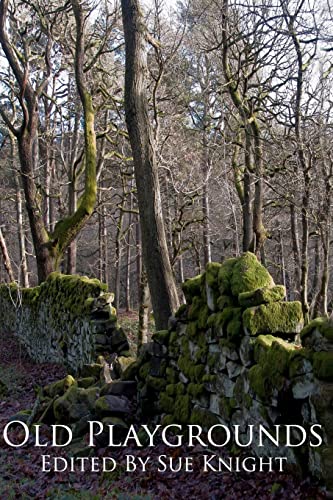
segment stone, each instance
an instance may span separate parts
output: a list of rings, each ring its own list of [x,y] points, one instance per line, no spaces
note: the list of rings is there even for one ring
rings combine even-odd
[[[78,421],[82,418],[88,416],[93,409],[99,392],[99,388],[92,388],[86,389],[80,388],[76,385],[72,385],[65,393],[64,395],[56,399],[53,405],[53,409],[56,422],[64,424]]]
[[[152,356],[153,356],[161,358],[165,357],[165,356],[167,352],[167,348],[165,345],[159,344],[155,342],[151,342],[147,344],[147,352]]]
[[[95,343],[103,346],[107,346],[109,343],[109,339],[106,335],[100,334],[96,334],[95,333],[94,338]]]
[[[77,381],[78,386],[82,388],[88,388],[93,385],[95,384],[96,380],[94,377],[87,377],[83,378],[79,378]]]
[[[315,389],[316,385],[314,378],[312,374],[305,374],[305,375],[293,378],[292,389],[292,393],[295,399],[304,399],[308,397],[312,394]]]
[[[295,337],[295,334],[300,332],[304,324],[301,303],[296,301],[294,302],[279,302],[263,305],[246,309],[243,314],[243,321],[245,332],[250,335],[254,336],[262,334],[279,334],[279,336],[288,338]]]
[[[286,295],[286,289],[283,285],[278,285],[273,287],[269,287],[259,288],[253,291],[240,293],[238,296],[238,300],[240,305],[245,308],[257,306],[262,304],[266,304],[283,300]]]
[[[233,361],[237,361],[239,358],[239,356],[235,348],[232,348],[226,345],[223,345],[221,349],[221,353],[228,359]]]
[[[116,416],[117,415],[123,415],[130,414],[132,411],[131,405],[129,399],[123,396],[111,395],[106,395],[98,398],[95,404],[95,410],[98,417],[103,417],[112,415]]]
[[[228,376],[222,373],[216,376],[216,380],[215,387],[217,392],[222,395],[228,397],[232,397],[235,384]]]
[[[122,381],[113,381],[109,384],[105,384],[102,388],[100,392],[100,396],[111,395],[121,395],[125,396],[130,399],[136,397],[137,391],[137,383],[134,381]]]
[[[245,369],[244,366],[241,365],[232,361],[228,361],[226,364],[226,366],[229,378],[232,379],[237,377],[242,373],[243,373]]]
[[[209,407],[209,411],[213,413],[218,414],[220,413],[219,402],[219,396],[218,396],[215,394],[210,394]]]
[[[99,379],[100,377],[101,371],[103,368],[102,364],[92,363],[90,364],[84,364],[81,369],[81,373],[80,374],[82,378],[90,377],[94,377],[95,379]]]
[[[126,336],[123,329],[122,328],[118,328],[114,330],[113,329],[110,339],[110,347],[113,353],[114,352],[120,352],[124,350],[129,350],[129,344]]]
[[[179,379],[183,384],[187,384],[189,381],[189,379],[185,376],[183,372],[180,372],[179,375]]]
[[[244,336],[240,344],[239,353],[240,359],[242,363],[245,367],[249,366],[254,363],[253,362],[253,343],[252,339],[248,336]]]
[[[61,396],[72,386],[76,386],[77,382],[71,375],[67,375],[64,379],[54,382],[44,387],[43,391],[45,395],[51,398],[55,398],[57,396]]]
[[[113,364],[113,367],[117,376],[120,378],[124,373],[129,366],[136,362],[136,358],[132,357],[126,357],[121,356],[117,357]]]

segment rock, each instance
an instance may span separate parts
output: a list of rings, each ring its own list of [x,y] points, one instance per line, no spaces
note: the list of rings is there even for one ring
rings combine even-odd
[[[245,367],[250,366],[253,362],[253,340],[248,336],[244,336],[242,340],[240,345],[239,352],[240,359],[242,363]]]
[[[189,379],[182,373],[184,372],[180,372],[179,375],[179,379],[183,384],[187,384],[189,381]]]
[[[219,399],[220,399],[218,395],[214,394],[210,394],[209,407],[209,411],[211,412],[219,415],[220,414]]]
[[[100,378],[100,375],[103,368],[103,365],[95,363],[90,363],[92,364],[85,364],[82,366],[81,373],[81,377],[83,378],[90,377],[94,377],[96,380]]]
[[[314,378],[312,374],[308,374],[298,377],[293,378],[292,391],[293,395],[295,399],[304,399],[310,396],[313,392],[316,386],[316,384]]]
[[[238,299],[240,305],[245,308],[257,306],[262,304],[266,304],[274,302],[282,301],[286,295],[286,291],[285,287],[281,285],[277,285],[270,288],[268,287],[260,288],[253,291],[240,293]]]
[[[113,367],[117,376],[121,378],[124,373],[129,366],[136,362],[136,358],[132,357],[133,358],[127,357],[117,357],[113,365]]]
[[[245,370],[244,366],[241,365],[232,361],[228,361],[226,364],[226,366],[229,378],[231,378],[232,379],[237,377]]]
[[[94,337],[95,344],[98,344],[103,346],[107,346],[109,343],[109,339],[106,335],[100,334],[95,334]]]
[[[84,377],[86,378],[81,378],[77,380],[77,383],[79,387],[84,388],[88,388],[93,385],[95,384],[96,380],[94,377]]]
[[[95,404],[95,410],[98,417],[103,417],[107,416],[116,415],[131,414],[132,410],[130,402],[126,397],[122,396],[110,395],[100,397]]]
[[[126,336],[122,328],[118,328],[113,330],[112,329],[112,333],[110,337],[110,347],[113,353],[114,352],[120,352],[124,350],[129,350],[129,344]]]
[[[232,348],[227,345],[223,345],[222,343],[221,349],[221,353],[228,359],[233,361],[237,361],[239,358],[239,356],[235,348]]]
[[[99,392],[99,388],[93,388],[85,389],[77,387],[77,385],[73,385],[68,389],[64,395],[56,399],[53,406],[54,415],[57,423],[64,423],[64,424],[77,421],[84,417],[88,416],[93,409]]]
[[[94,441],[97,447],[108,447],[110,443],[109,444],[110,435],[108,426],[113,426],[113,442],[118,443],[122,442],[126,438],[128,431],[129,427],[124,420],[118,417],[112,417],[108,416],[103,418],[102,421],[103,425],[103,429],[102,433],[97,436],[95,436]]]
[[[147,352],[152,356],[158,357],[161,358],[165,357],[165,356],[167,352],[167,347],[164,345],[155,342],[151,342],[147,344]]]
[[[244,328],[247,334],[254,336],[262,334],[279,334],[279,336],[290,338],[291,337],[295,337],[295,334],[300,332],[304,324],[301,303],[296,301],[297,302],[278,302],[246,309],[243,314],[243,320]]]
[[[44,394],[49,397],[53,398],[57,396],[61,396],[72,386],[76,386],[77,382],[71,375],[67,375],[64,379],[54,382],[44,387]]]
[[[109,384],[105,384],[102,388],[100,392],[100,396],[111,395],[121,395],[125,396],[130,399],[135,397],[137,393],[137,383],[134,381],[114,381]]]
[[[271,288],[275,285],[273,279],[267,270],[257,259],[255,255],[249,252],[247,252],[240,256],[236,261],[232,267],[232,273],[230,282],[232,295],[237,297],[244,292],[249,292],[265,287]]]
[[[228,397],[232,397],[235,384],[227,375],[223,374],[218,374],[216,377],[215,388],[218,393],[224,396]]]
[[[170,336],[170,332],[167,330],[163,330],[157,332],[152,335],[152,341],[162,345],[168,345]],[[170,322],[170,317],[169,320]]]

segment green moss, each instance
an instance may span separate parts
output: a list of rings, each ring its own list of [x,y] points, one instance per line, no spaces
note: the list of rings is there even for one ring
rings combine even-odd
[[[280,301],[284,299],[286,295],[286,291],[285,287],[281,285],[278,285],[271,288],[266,287],[257,289],[253,291],[240,293],[238,297],[239,304],[243,307],[247,308],[257,306],[266,303],[270,303]]]
[[[249,381],[250,385],[253,390],[261,399],[265,399],[266,396],[270,395],[271,391],[271,387],[267,385],[267,380],[263,371],[263,368],[259,365],[255,365],[249,369],[248,375],[249,377]]]
[[[168,384],[175,384],[178,380],[178,374],[173,368],[169,367],[167,367],[166,370],[166,379]]]
[[[174,398],[170,397],[166,392],[161,392],[159,398],[159,407],[164,411],[171,414],[174,410]]]
[[[194,398],[197,398],[201,396],[204,391],[204,385],[202,384],[198,384],[190,383],[187,388],[188,394]]]
[[[152,335],[152,340],[158,343],[163,345],[167,345],[169,343],[170,333],[168,330],[163,330],[157,332]]]
[[[150,375],[148,375],[146,379],[146,382],[147,386],[158,392],[163,391],[161,390],[165,389],[166,384],[166,380],[164,378],[158,377],[154,377]]]
[[[183,355],[181,355],[178,359],[178,365],[180,369],[187,378],[194,382],[201,382],[205,370],[205,366],[201,364],[195,364],[190,359]]]
[[[197,320],[199,316],[200,312],[201,309],[205,306],[205,302],[202,300],[201,296],[196,296],[194,297],[193,297],[191,305],[189,306],[188,313],[188,318],[190,321]]]
[[[139,361],[135,361],[135,362],[129,365],[122,374],[121,377],[122,380],[127,381],[131,381],[135,380],[137,375],[139,371],[140,363]]]
[[[198,327],[197,322],[191,321],[193,322],[189,322],[186,328],[186,332],[187,334],[190,338],[194,338],[195,337],[198,330]]]
[[[198,316],[198,328],[201,329],[206,329],[207,327],[207,323],[210,312],[208,307],[209,306],[205,305],[200,309]]]
[[[300,302],[279,302],[246,309],[243,314],[243,322],[244,326],[251,335],[257,335],[271,333],[276,333],[290,335],[298,333],[303,323],[302,307]]]
[[[67,375],[64,379],[55,382],[49,385],[44,388],[44,394],[49,397],[52,398],[63,395],[71,386],[76,386],[78,385],[76,381],[71,375]],[[92,378],[93,382],[94,384],[94,378],[93,380]]]
[[[190,414],[191,404],[190,398],[187,394],[183,396],[177,396],[174,407],[174,415],[177,420],[181,423],[185,424],[189,422],[190,418]]]
[[[182,304],[176,312],[175,315],[176,318],[182,317],[183,315],[186,311],[188,306],[186,305],[188,304]]]
[[[168,396],[170,396],[183,395],[185,392],[185,385],[180,382],[179,382],[175,384],[170,384],[166,386],[166,392]]]
[[[250,386],[258,395],[261,399],[266,400],[271,396],[273,389],[282,390],[285,383],[286,378],[289,374],[290,359],[295,348],[294,344],[289,344],[281,339],[266,338],[262,336],[257,343],[256,358],[260,363],[250,368],[249,375]]]
[[[233,269],[238,260],[238,258],[229,258],[224,261],[221,266],[219,270],[218,278],[219,288],[221,295],[230,295],[231,293],[231,282],[233,271]]]
[[[201,408],[197,406],[192,409],[190,419],[190,424],[196,425],[200,425],[201,426],[206,430],[216,425],[221,423],[219,417],[208,410]],[[215,435],[218,440],[217,431],[214,435],[214,437]]]
[[[216,289],[218,288],[218,277],[221,266],[221,264],[216,262],[211,262],[206,265],[206,282],[211,288]]]
[[[233,407],[231,404],[231,400],[230,398],[222,397],[219,402],[219,406],[221,417],[225,419],[225,420],[229,420],[231,418],[232,410],[233,412]]]
[[[311,321],[301,332],[301,337],[302,341],[308,336],[316,329],[330,342],[333,342],[333,323],[328,318],[324,317],[318,317]]]
[[[217,306],[218,310],[222,310],[227,307],[231,307],[235,306],[235,302],[231,296],[225,295],[221,295],[217,300]]]
[[[322,380],[328,381],[329,382],[333,382],[333,351],[329,352],[315,352],[313,355],[313,370],[316,377]]]
[[[201,292],[201,289],[204,278],[204,274],[197,276],[193,278],[187,279],[182,285],[182,289],[184,293],[185,297],[186,300],[188,304],[191,304],[192,302],[193,297],[198,296],[200,296]]]
[[[267,270],[257,259],[255,255],[249,252],[246,252],[236,261],[232,268],[231,287],[232,296],[238,297],[240,293],[253,291],[259,288],[274,286],[274,281]]]
[[[174,422],[174,416],[169,414],[166,415],[165,414],[161,421],[162,428],[173,424]]]
[[[151,366],[150,362],[146,362],[140,367],[139,371],[139,375],[141,379],[146,380],[146,379],[150,372]]]

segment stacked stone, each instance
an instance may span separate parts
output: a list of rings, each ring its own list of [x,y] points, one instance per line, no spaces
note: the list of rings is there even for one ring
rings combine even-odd
[[[113,294],[107,293],[107,286],[97,280],[79,276],[68,276],[53,272],[42,285],[33,288],[21,289],[14,284],[0,286],[0,318],[2,322],[2,328],[17,335],[21,340],[30,356],[37,362],[51,362],[64,364],[70,373],[77,374],[84,364],[92,362],[98,354],[117,354],[120,359],[119,364],[129,364],[124,358],[130,356],[127,339],[123,331],[117,324],[116,311],[112,304],[114,298]]]
[[[182,423],[223,422],[230,420],[244,423],[243,408],[250,407],[250,391],[249,367],[255,364],[254,353],[255,338],[263,334],[276,334],[293,339],[303,326],[301,306],[299,302],[285,302],[285,287],[275,285],[269,273],[257,260],[253,254],[247,253],[240,258],[229,259],[222,264],[209,263],[204,274],[186,281],[183,286],[186,302],[179,310],[171,322],[169,331],[156,334],[152,340],[164,346],[164,351],[160,351],[160,357],[168,356],[161,364],[163,371],[157,382],[151,372],[148,359],[139,372],[143,393],[149,389],[148,398],[158,400],[164,423],[177,421]],[[155,386],[155,396],[150,395]],[[149,383],[145,380],[149,375]]]
[[[310,359],[315,379],[315,389],[310,393],[308,403],[308,414],[311,420],[321,424],[324,434],[324,442],[322,447],[310,449],[310,471],[317,477],[324,478],[327,487],[329,491],[333,492],[333,477],[332,473],[333,467],[333,324],[331,319],[323,318],[316,318],[305,327],[301,333],[301,342]]]

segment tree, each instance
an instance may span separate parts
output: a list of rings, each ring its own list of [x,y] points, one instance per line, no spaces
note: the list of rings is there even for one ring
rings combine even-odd
[[[146,80],[147,64],[146,44],[149,37],[143,22],[143,17],[137,0],[122,0],[122,8],[126,53],[125,86],[125,104],[126,120],[133,156],[138,197],[142,238],[143,257],[147,274],[157,328],[162,329],[167,327],[169,317],[178,305],[177,291],[169,258],[162,214],[161,199],[154,141],[151,122],[149,118],[145,84]]]

